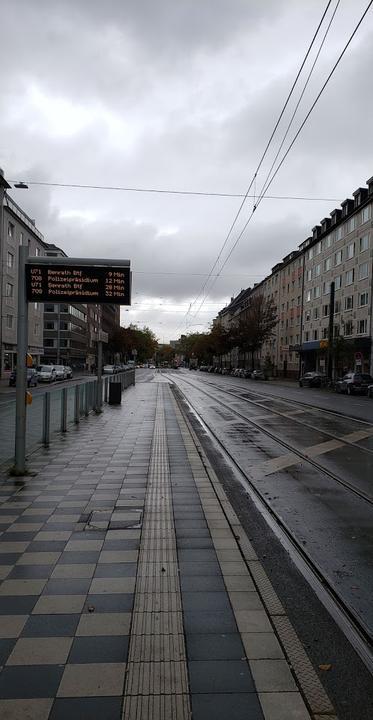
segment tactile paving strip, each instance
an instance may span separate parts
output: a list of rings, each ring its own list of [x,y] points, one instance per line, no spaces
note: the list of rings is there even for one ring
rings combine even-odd
[[[123,720],[190,720],[191,715],[183,625],[172,502],[165,424],[162,398],[163,390],[159,385],[152,450],[144,512],[135,595],[130,637],[129,653],[124,694]]]
[[[303,691],[310,706],[313,712],[319,715],[325,715],[329,716],[334,713],[334,709],[299,639],[287,616],[278,616],[272,618],[274,624],[281,641],[286,649],[287,655],[295,670]]]
[[[191,716],[189,694],[181,695],[172,694],[174,695],[167,695],[129,696],[124,699],[123,720],[190,720]]]

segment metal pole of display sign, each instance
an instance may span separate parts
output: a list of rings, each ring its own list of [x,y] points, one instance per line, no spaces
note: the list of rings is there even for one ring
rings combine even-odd
[[[102,306],[100,307],[99,318],[98,341],[98,348],[97,371],[97,385],[96,408],[96,412],[101,412],[102,404],[102,377],[103,355],[103,343],[108,343],[108,333],[104,332],[101,328],[102,314]]]
[[[328,338],[327,375],[328,379],[330,382],[333,378],[333,349],[334,323],[335,301],[335,283],[333,280],[330,284],[330,293],[329,316]]]
[[[18,311],[17,334],[17,367],[16,390],[16,417],[15,440],[15,455],[14,474],[19,476],[24,475],[26,471],[25,462],[26,438],[26,400],[27,378],[26,358],[28,346],[28,303],[26,297],[25,268],[28,257],[28,246],[19,246],[19,253],[18,282]]]

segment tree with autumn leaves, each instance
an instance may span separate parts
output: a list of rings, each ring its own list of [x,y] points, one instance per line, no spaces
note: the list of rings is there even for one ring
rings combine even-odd
[[[138,362],[143,363],[154,357],[156,351],[158,347],[158,343],[155,334],[147,327],[140,328],[132,323],[128,328],[119,327],[110,335],[107,350],[110,355],[119,354],[124,362],[133,358],[133,351],[137,352],[136,357]]]
[[[240,315],[238,320],[234,325],[232,329],[232,341],[235,347],[238,347],[241,352],[249,353],[251,360],[251,368],[254,369],[255,355],[271,337],[278,321],[276,307],[271,297],[266,298],[262,295],[253,295],[249,297],[247,306]]]
[[[248,303],[235,322],[227,329],[218,323],[214,324],[210,331],[205,333],[194,333],[182,336],[177,344],[177,352],[183,354],[187,363],[193,358],[198,358],[199,364],[212,364],[216,357],[221,358],[231,352],[234,348],[238,348],[240,352],[249,353],[251,360],[251,365],[254,369],[255,355],[270,338],[277,324],[277,311],[272,299],[255,294],[249,297]]]

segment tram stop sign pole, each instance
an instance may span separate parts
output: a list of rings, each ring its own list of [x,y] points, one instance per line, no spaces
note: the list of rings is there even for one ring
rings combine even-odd
[[[17,358],[16,401],[15,455],[14,475],[23,476],[26,472],[25,460],[26,442],[26,400],[27,378],[26,358],[28,347],[28,302],[48,303],[82,303],[131,305],[131,281],[130,260],[122,260],[75,258],[28,257],[28,246],[19,246],[18,288]]]

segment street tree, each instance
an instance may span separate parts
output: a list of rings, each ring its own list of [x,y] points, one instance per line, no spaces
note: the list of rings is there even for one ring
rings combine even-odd
[[[249,353],[251,358],[251,366],[254,370],[254,361],[255,355],[261,348],[271,337],[278,321],[276,307],[271,297],[266,298],[262,295],[255,295],[249,297],[247,306],[240,316],[232,331],[232,338],[234,345],[238,347],[240,351]]]

